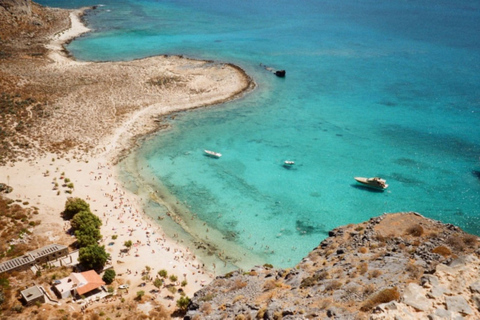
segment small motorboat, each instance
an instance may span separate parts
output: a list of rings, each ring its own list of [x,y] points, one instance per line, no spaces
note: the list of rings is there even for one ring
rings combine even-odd
[[[367,178],[363,177],[354,177],[354,179],[362,185],[366,187],[367,187],[379,190],[384,190],[388,188],[388,184],[386,184],[386,180],[382,179],[378,177]]]
[[[212,151],[208,150],[204,150],[205,154],[208,156],[215,158],[220,158],[222,155],[223,154]]]
[[[287,169],[291,169],[294,168],[295,162],[290,160],[285,160],[287,161],[284,161],[282,166]]]

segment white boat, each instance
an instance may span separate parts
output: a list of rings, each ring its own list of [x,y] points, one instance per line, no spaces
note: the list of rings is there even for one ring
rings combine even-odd
[[[366,187],[368,187],[380,190],[384,190],[388,188],[388,184],[386,184],[386,180],[382,179],[378,177],[367,178],[363,177],[354,177],[354,179],[362,185]]]
[[[292,166],[296,163],[293,161],[288,160],[284,161],[284,166]]]
[[[223,154],[212,151],[208,150],[204,150],[205,154],[211,157],[218,158],[220,158],[222,155]]]

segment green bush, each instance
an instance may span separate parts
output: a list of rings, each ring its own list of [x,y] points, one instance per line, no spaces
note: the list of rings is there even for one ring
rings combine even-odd
[[[131,248],[133,244],[134,243],[130,240],[128,240],[124,242],[124,246],[128,248]]]
[[[73,219],[74,215],[81,211],[86,211],[91,212],[90,209],[89,204],[82,199],[80,198],[70,198],[66,200],[65,209],[63,213],[64,218],[68,220]]]
[[[190,299],[188,297],[184,296],[184,297],[179,298],[176,303],[177,307],[182,310],[186,310],[190,302]]]
[[[105,251],[105,247],[94,244],[95,245],[90,245],[86,247],[80,248],[79,253],[79,257],[78,259],[80,263],[83,266],[88,269],[101,270],[104,266],[109,257],[108,253]]]
[[[89,211],[81,211],[77,213],[76,213],[71,220],[71,226],[74,232],[75,231],[81,229],[94,227],[93,228],[99,229],[102,224],[101,220],[95,215]]]
[[[156,278],[153,283],[154,286],[158,288],[160,288],[162,286],[163,282],[163,280],[158,278]]]
[[[163,278],[167,278],[168,274],[167,270],[163,269],[158,271],[158,275]]]
[[[8,278],[4,277],[0,277],[0,286],[4,288],[8,288],[9,286],[9,282]]]
[[[109,269],[105,271],[103,276],[102,279],[106,284],[110,284],[114,281],[116,274],[116,273],[113,269]]]
[[[144,295],[146,293],[142,290],[138,291],[136,295],[136,299],[140,301]]]
[[[77,239],[77,243],[79,248],[87,247],[88,246],[92,245],[96,245],[101,238],[100,230],[93,227],[87,227],[75,231],[75,235]]]

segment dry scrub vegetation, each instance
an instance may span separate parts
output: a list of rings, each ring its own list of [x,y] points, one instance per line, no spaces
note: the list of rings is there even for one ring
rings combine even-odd
[[[197,293],[197,298],[193,298],[193,303],[198,303],[200,312],[208,296],[208,310],[211,317],[227,317],[238,312],[248,319],[261,319],[265,316],[281,319],[285,314],[306,318],[324,319],[336,317],[340,319],[368,319],[371,312],[380,304],[399,300],[406,286],[411,283],[418,283],[425,272],[431,273],[439,263],[444,263],[454,257],[475,252],[478,248],[478,237],[467,234],[458,228],[431,220],[414,213],[398,213],[381,216],[359,225],[352,225],[332,230],[327,238],[294,268],[286,270],[263,267],[258,267],[246,272],[234,272],[220,279],[216,279],[211,285]],[[238,303],[227,305],[226,301],[241,301],[243,306],[255,306],[250,310],[241,309]],[[222,287],[231,288],[238,288],[233,296],[230,291],[222,291]],[[220,313],[217,305],[221,301],[223,306]],[[239,283],[248,283],[241,289]]]
[[[38,212],[35,207],[28,207],[28,203],[17,200],[17,201],[5,198],[0,195],[0,239],[0,259],[3,260],[19,256],[32,249],[36,249],[39,244],[39,240],[32,238],[31,234],[32,228],[41,223],[40,220],[35,219]]]
[[[25,67],[34,70],[44,64],[43,59],[47,51],[44,45],[47,36],[69,27],[68,12],[44,8],[34,3],[31,4],[29,12],[16,12],[14,7],[7,6],[9,1],[4,2],[5,7],[0,6],[0,165],[13,160],[19,156],[24,156],[36,147],[36,143],[28,134],[35,124],[50,114],[48,103],[56,97],[48,95],[43,90],[27,85],[23,76]],[[15,13],[10,12],[7,8]]]

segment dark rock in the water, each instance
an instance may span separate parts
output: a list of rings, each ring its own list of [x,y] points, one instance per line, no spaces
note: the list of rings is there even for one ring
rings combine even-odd
[[[473,170],[472,173],[473,175],[479,179],[480,179],[480,171],[476,170]]]
[[[268,71],[273,73],[274,74],[278,77],[285,77],[286,73],[286,71],[284,70],[276,70],[272,68],[262,64],[261,62],[260,65],[260,66],[264,67],[264,69]]]

